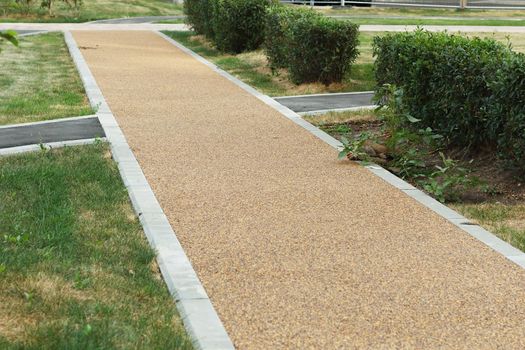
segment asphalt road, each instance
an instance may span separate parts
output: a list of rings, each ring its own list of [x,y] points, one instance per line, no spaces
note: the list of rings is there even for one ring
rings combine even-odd
[[[372,101],[373,92],[360,92],[356,93],[343,93],[329,94],[311,95],[299,96],[279,97],[274,99],[294,111],[299,113],[304,112],[310,112],[322,110],[340,109],[349,108],[370,106],[374,104]]]
[[[10,127],[4,127],[0,128],[0,148],[7,148],[42,143],[66,141],[84,139],[88,139],[106,136],[97,117],[86,118],[73,120],[47,122],[43,123]]]

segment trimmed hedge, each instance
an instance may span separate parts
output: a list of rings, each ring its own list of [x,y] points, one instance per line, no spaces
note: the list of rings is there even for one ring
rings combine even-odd
[[[359,54],[357,49],[358,41],[358,26],[347,21],[339,21],[322,16],[312,10],[292,9],[281,6],[275,6],[269,10],[266,22],[264,47],[268,57],[270,67],[274,70],[280,68],[288,68],[292,80],[295,84],[320,81],[325,84],[342,81],[344,77]]]
[[[274,71],[280,68],[287,68],[289,64],[288,55],[290,43],[287,34],[290,27],[291,23],[301,18],[309,20],[322,15],[309,9],[295,8],[279,5],[274,5],[269,8],[266,16],[265,31],[264,48],[270,68]]]
[[[500,120],[498,124],[502,126],[498,135],[497,144],[500,156],[505,159],[509,160],[512,165],[520,169],[525,176],[525,70],[525,55],[515,53],[503,61],[498,70],[495,81],[491,85],[491,89],[495,92],[490,103],[491,107],[490,112],[495,116],[500,116]]]
[[[302,17],[291,23],[289,31],[291,38],[289,49],[288,68],[292,81],[296,83],[313,82],[319,81],[327,85],[334,82],[341,82],[350,69],[352,64],[360,53],[357,48],[358,42],[359,26],[347,21],[340,21],[325,17],[318,17],[311,19]]]
[[[205,36],[212,41],[217,48],[222,51],[234,53],[239,53],[248,50],[253,50],[259,48],[263,42],[266,13],[267,8],[271,5],[271,0],[184,0],[184,12],[186,15],[186,23],[197,33]]]
[[[184,0],[183,9],[184,13],[186,16],[185,22],[198,34],[207,36],[209,39],[213,38],[212,13],[212,2],[215,0]]]
[[[214,0],[212,8],[214,41],[218,49],[227,52],[238,53],[249,50],[254,50],[260,47],[264,38],[264,28],[266,11],[270,4],[269,0]]]
[[[433,33],[419,30],[415,32],[390,34],[374,38],[373,49],[376,57],[375,68],[378,87],[386,83],[395,85],[403,90],[403,105],[410,114],[446,137],[449,143],[464,147],[497,146],[500,153],[505,159],[512,160],[515,165],[525,171],[525,106],[519,101],[524,101],[525,93],[525,60],[523,55],[514,53],[506,46],[491,39],[469,38],[445,33]]]
[[[333,82],[340,82],[349,71],[358,54],[358,26],[347,21],[339,21],[325,17],[310,9],[291,8],[272,2],[275,0],[184,0],[184,9],[187,22],[196,33],[205,35],[221,51],[235,53],[258,49],[264,41],[265,50],[272,71],[286,67],[294,84],[319,81],[327,85]]]

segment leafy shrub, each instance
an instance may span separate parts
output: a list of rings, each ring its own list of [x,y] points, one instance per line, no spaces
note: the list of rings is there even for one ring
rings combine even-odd
[[[514,54],[500,64],[500,68],[497,73],[497,79],[491,86],[494,93],[490,104],[491,108],[490,112],[495,116],[499,116],[498,122],[496,123],[500,130],[497,139],[498,150],[501,158],[507,159],[513,167],[517,167],[525,175],[525,106],[522,101],[525,101],[525,56],[522,54]]]
[[[490,85],[495,78],[499,62],[511,53],[508,48],[492,39],[469,39],[461,36],[444,33],[432,33],[419,30],[411,33],[398,33],[374,38],[374,54],[377,58],[375,64],[377,81],[380,85],[386,83],[394,84],[403,89],[404,101],[409,113],[444,135],[452,142],[464,146],[476,146],[492,141],[498,132],[488,132],[490,127],[497,129],[488,110],[488,102],[493,94]]]
[[[213,38],[212,17],[212,0],[185,0],[183,7],[184,14],[186,15],[186,23],[198,34],[205,35],[211,39]]]
[[[321,16],[318,12],[313,11],[309,9],[295,8],[279,5],[274,5],[269,8],[266,17],[265,29],[264,46],[265,51],[269,64],[270,68],[274,71],[280,68],[286,68],[289,64],[288,55],[290,44],[290,36],[287,34],[292,22],[297,20],[302,17],[308,19],[312,19]]]
[[[248,50],[254,50],[260,47],[263,41],[264,35],[264,28],[266,11],[270,4],[269,0],[212,0],[212,23],[214,36],[213,40],[218,49],[226,52],[239,53]]]
[[[358,26],[348,21],[339,21],[331,18],[312,16],[301,16],[291,22],[286,35],[289,35],[288,57],[288,69],[292,80],[295,84],[319,81],[327,85],[333,82],[340,82],[349,71],[359,52],[357,48],[358,42]]]

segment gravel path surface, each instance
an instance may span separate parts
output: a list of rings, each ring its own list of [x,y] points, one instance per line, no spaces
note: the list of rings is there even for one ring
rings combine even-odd
[[[81,50],[123,131],[235,345],[240,349],[431,348],[525,348],[525,271],[361,167],[352,163],[337,161],[335,150],[257,99],[151,32],[114,32],[77,32],[73,34],[81,47],[97,48]]]

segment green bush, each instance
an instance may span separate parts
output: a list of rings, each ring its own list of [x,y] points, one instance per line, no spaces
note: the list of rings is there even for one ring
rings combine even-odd
[[[510,161],[511,165],[519,169],[525,175],[525,106],[522,101],[525,101],[525,56],[522,54],[514,54],[501,63],[497,73],[497,78],[495,82],[490,85],[494,92],[493,97],[490,102],[491,112],[495,117],[499,116],[498,122],[499,130],[497,141],[498,150],[501,157]]]
[[[292,22],[297,20],[301,17],[311,19],[321,16],[318,12],[313,11],[309,9],[298,8],[294,8],[287,6],[283,6],[279,4],[270,7],[266,16],[264,43],[264,48],[270,68],[274,71],[280,68],[287,68],[289,63],[288,54],[290,45],[289,40],[288,31]]]
[[[263,41],[264,35],[264,28],[266,11],[270,4],[270,0],[213,0],[212,13],[212,23],[214,36],[213,40],[219,50],[227,52],[238,53],[249,50],[254,50],[260,47]]]
[[[466,38],[461,36],[444,33],[432,33],[419,30],[415,32],[390,34],[374,38],[375,69],[378,86],[385,84],[394,84],[403,91],[403,107],[412,116],[445,137],[449,144],[473,148],[482,146],[497,147],[499,154],[525,173],[525,107],[522,102],[525,98],[525,56],[514,52],[508,47],[492,39]]]
[[[302,16],[291,22],[289,30],[290,42],[288,55],[288,68],[292,81],[296,83],[313,82],[319,81],[327,85],[334,82],[340,82],[350,70],[352,64],[360,53],[357,48],[358,42],[358,26],[348,21],[340,21],[325,17],[312,17]]]
[[[186,23],[198,34],[205,35],[211,39],[213,38],[212,17],[212,2],[215,0],[184,0],[183,10],[186,17]]]
[[[378,86],[387,83],[395,85],[403,90],[403,102],[409,113],[444,136],[452,143],[462,146],[477,146],[492,142],[497,136],[499,125],[490,113],[488,103],[493,93],[490,84],[494,81],[499,64],[503,58],[509,56],[510,52],[508,48],[492,39],[469,39],[461,36],[444,33],[432,33],[419,30],[415,32],[390,34],[374,38],[375,69]]]

